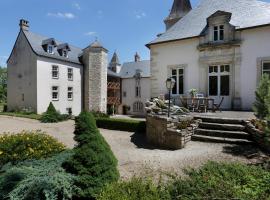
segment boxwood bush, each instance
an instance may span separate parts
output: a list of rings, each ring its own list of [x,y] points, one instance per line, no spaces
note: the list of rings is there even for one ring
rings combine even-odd
[[[7,165],[2,169],[2,174],[0,177],[0,199],[25,200],[33,199],[34,200],[67,200],[72,199],[72,195],[79,189],[74,186],[75,177],[73,175],[66,173],[64,169],[61,166],[64,161],[72,155],[72,151],[65,151],[53,157],[43,160],[37,160],[21,162],[15,166],[11,166]]]
[[[14,164],[20,161],[31,159],[35,159],[46,158],[65,150],[65,146],[54,138],[45,134],[40,131],[24,131],[18,134],[4,134],[0,136],[0,167],[9,162]]]
[[[74,138],[78,145],[74,149],[74,155],[62,165],[68,172],[73,174],[77,176],[74,184],[81,190],[76,194],[74,195],[74,199],[94,199],[105,185],[112,182],[117,181],[119,177],[119,173],[117,169],[117,161],[109,146],[105,140],[100,133],[96,125],[95,120],[92,114],[87,112],[82,112],[75,120],[75,130],[74,132],[75,136]]]
[[[131,132],[145,133],[146,129],[146,123],[145,121],[141,121],[125,119],[104,118],[96,118],[96,122],[98,127],[101,128],[112,130],[126,131]]]

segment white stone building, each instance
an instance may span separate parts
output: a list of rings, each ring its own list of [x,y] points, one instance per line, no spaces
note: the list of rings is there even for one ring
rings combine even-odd
[[[57,41],[53,38],[46,37],[33,33],[29,31],[29,23],[25,20],[21,20],[19,33],[11,54],[7,62],[8,74],[8,93],[7,102],[9,111],[25,109],[30,109],[39,114],[45,112],[51,101],[59,112],[64,113],[71,113],[77,116],[83,109],[89,111],[97,111],[106,112],[107,108],[107,50],[100,45],[97,41],[84,49],[78,48],[63,42]]]
[[[151,96],[150,91],[150,61],[148,60],[141,61],[139,58],[138,54],[136,53],[134,62],[129,62],[123,63],[120,73],[120,75],[122,82],[122,100],[123,110],[127,109],[124,113],[135,115],[144,115],[145,113],[145,102],[150,99]]]
[[[189,0],[175,0],[170,15],[164,20],[167,30],[147,45],[151,52],[151,96],[153,97],[168,93],[164,81],[169,77],[174,77],[176,80],[176,85],[172,92],[173,96],[178,99],[180,96],[187,95],[189,90],[193,88],[197,89],[206,96],[213,97],[218,104],[224,96],[224,101],[222,107],[225,109],[246,110],[250,110],[255,99],[255,91],[262,74],[270,72],[270,3],[254,0],[201,0],[196,8],[192,9]]]

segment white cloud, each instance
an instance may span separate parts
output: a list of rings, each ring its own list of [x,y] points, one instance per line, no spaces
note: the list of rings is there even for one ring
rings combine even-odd
[[[102,10],[98,10],[97,14],[98,16],[98,18],[103,18],[103,14],[104,14]]]
[[[48,13],[47,16],[52,17],[62,18],[65,19],[71,19],[75,18],[75,15],[72,13],[64,13],[58,12],[56,13]]]
[[[78,10],[81,10],[81,7],[79,3],[73,3],[72,6]]]
[[[86,33],[83,35],[90,36],[96,36],[97,33],[92,31]]]
[[[136,19],[141,19],[145,17],[146,17],[146,13],[144,12],[135,11],[135,15]]]

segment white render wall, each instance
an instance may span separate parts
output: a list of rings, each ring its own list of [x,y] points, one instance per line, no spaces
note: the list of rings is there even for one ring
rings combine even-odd
[[[7,65],[8,73],[7,94],[8,92],[7,98],[8,110],[13,111],[20,110],[25,108],[33,110],[35,113],[37,110],[37,100],[36,96],[37,92],[36,77],[36,55],[32,51],[23,32],[20,32],[9,61]],[[24,94],[24,100],[22,99]]]
[[[55,108],[63,114],[67,114],[67,108],[72,108],[73,115],[79,115],[82,109],[82,82],[83,70],[81,65],[59,61],[50,58],[38,57],[37,62],[37,86],[38,90],[37,91],[37,113],[40,114],[45,112],[50,102],[54,104]],[[52,101],[52,86],[59,86],[59,101]],[[59,79],[52,79],[52,65],[57,65],[59,68]],[[67,91],[68,87],[73,87],[73,100],[69,101],[67,97]],[[67,74],[68,68],[73,68],[73,81],[69,81]]]
[[[129,114],[141,115],[145,114],[145,109],[143,113],[141,113],[133,112],[133,104],[138,101],[142,102],[144,105],[145,108],[145,102],[151,98],[150,90],[151,92],[150,83],[150,78],[143,78],[140,80],[141,88],[141,98],[137,98],[136,95],[136,91],[135,86],[136,88],[136,82],[135,78],[124,78],[126,79],[122,79],[122,104],[125,105],[130,106],[130,109]],[[126,92],[126,97],[123,96],[123,93]]]
[[[241,36],[243,42],[241,45],[241,52],[242,56],[241,67],[241,86],[242,108],[245,110],[250,110],[255,100],[255,94],[254,94],[261,76],[261,68],[262,60],[266,60],[270,61],[270,26],[253,29],[249,29],[242,31]]]
[[[184,40],[175,42],[153,45],[151,48],[151,97],[158,97],[159,95],[168,93],[165,82],[170,75],[170,69],[173,67],[184,67],[184,90],[186,94],[190,88],[199,88],[199,51],[196,49],[199,44],[199,38]]]

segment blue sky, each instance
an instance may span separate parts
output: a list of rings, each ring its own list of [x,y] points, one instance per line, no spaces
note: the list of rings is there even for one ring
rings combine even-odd
[[[1,15],[0,48],[0,65],[5,66],[5,62],[11,51],[17,36],[19,29],[18,23],[21,17],[30,21],[30,31],[58,39],[59,40],[83,48],[90,44],[97,37],[101,42],[110,52],[110,59],[112,54],[115,50],[118,52],[121,62],[133,60],[133,56],[137,50],[143,59],[149,59],[149,51],[144,45],[154,39],[157,34],[163,32],[165,28],[163,20],[168,14],[172,4],[173,0],[0,0]],[[191,0],[193,7],[196,6],[199,0]]]

